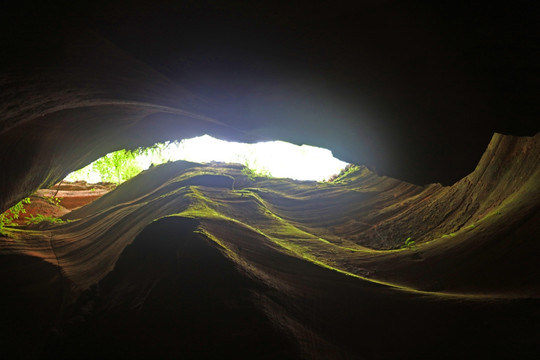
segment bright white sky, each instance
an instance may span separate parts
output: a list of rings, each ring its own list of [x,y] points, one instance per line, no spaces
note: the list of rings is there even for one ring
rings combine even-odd
[[[335,158],[330,150],[306,145],[299,146],[281,141],[275,141],[251,144],[222,141],[207,135],[194,138],[167,144],[161,153],[161,157],[166,161],[184,160],[203,163],[214,161],[245,164],[258,171],[266,170],[274,177],[292,178],[298,180],[311,180],[322,181],[337,173],[348,164]],[[149,156],[142,156],[137,159],[143,169],[147,169],[152,162],[156,163],[156,159]],[[100,182],[99,175],[89,174],[88,182]]]

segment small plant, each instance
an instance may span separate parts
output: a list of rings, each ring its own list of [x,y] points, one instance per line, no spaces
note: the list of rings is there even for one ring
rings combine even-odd
[[[409,249],[413,250],[417,249],[415,247],[416,242],[410,237],[408,237],[405,241],[405,243],[400,247],[403,249]]]
[[[24,208],[24,204],[30,204],[31,200],[27,197],[20,201],[12,207],[0,215],[0,234],[3,234],[3,230],[4,226],[11,226],[15,224],[14,221],[20,217],[20,214],[24,214],[27,212]]]
[[[61,219],[52,216],[48,216],[40,214],[36,214],[34,217],[34,215],[30,215],[27,219],[26,221],[28,225],[33,224],[38,224],[44,222],[46,222],[54,224],[61,224],[65,222]]]
[[[55,196],[44,196],[45,199],[51,204],[56,206],[60,206],[61,200],[64,198],[60,198]]]

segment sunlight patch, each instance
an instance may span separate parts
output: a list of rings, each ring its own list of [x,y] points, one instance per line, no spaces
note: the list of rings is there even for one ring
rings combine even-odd
[[[184,160],[195,162],[206,163],[212,161],[243,164],[256,172],[274,177],[292,178],[298,180],[306,180],[325,181],[345,167],[347,163],[334,158],[330,150],[312,146],[304,145],[300,146],[281,141],[275,141],[250,144],[219,140],[207,135],[202,136],[177,142],[159,143],[150,148],[140,149],[133,152],[122,150],[107,155],[82,169],[68,175],[67,181],[84,180],[91,183],[107,181],[120,183],[153,165],[158,165],[169,161]]]

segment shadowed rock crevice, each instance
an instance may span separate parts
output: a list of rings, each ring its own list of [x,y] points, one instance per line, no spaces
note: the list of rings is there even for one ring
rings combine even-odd
[[[102,357],[163,358],[180,356],[193,359],[223,357],[264,358],[295,358],[300,355],[292,341],[274,326],[255,302],[256,294],[268,292],[262,284],[254,281],[223,254],[219,247],[196,232],[198,221],[179,217],[170,217],[155,221],[150,225],[122,252],[113,270],[94,287],[82,294],[78,302],[72,306],[66,316],[65,333],[54,341],[48,353],[49,358],[69,358],[84,353],[87,358]]]

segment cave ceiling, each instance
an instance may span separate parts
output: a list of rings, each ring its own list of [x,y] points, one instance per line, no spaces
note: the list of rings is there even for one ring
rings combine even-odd
[[[366,165],[379,173],[421,185],[436,182],[452,184],[473,170],[494,132],[515,135],[533,135],[539,131],[535,100],[538,94],[535,49],[538,32],[531,9],[499,5],[486,9],[479,5],[456,5],[426,4],[416,6],[390,2],[331,5],[314,3],[303,6],[284,4],[152,1],[119,2],[81,1],[71,5],[60,1],[57,5],[30,1],[3,12],[0,87],[0,187],[3,209],[38,187],[51,185],[71,171],[113,150],[152,144],[157,141],[207,134],[224,139],[250,142],[275,139],[327,147],[341,160]]]

